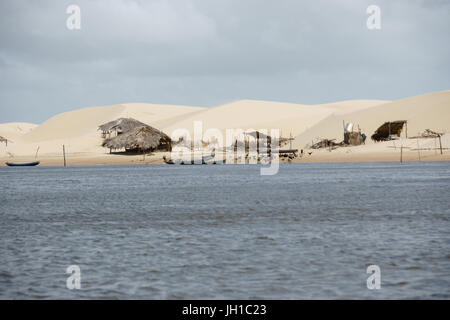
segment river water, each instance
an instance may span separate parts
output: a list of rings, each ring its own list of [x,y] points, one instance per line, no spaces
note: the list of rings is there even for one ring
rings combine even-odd
[[[365,163],[281,164],[278,175],[261,177],[258,165],[216,165],[183,166],[171,165],[41,167],[27,168],[0,167],[0,298],[7,299],[318,299],[450,299],[450,163]],[[71,265],[78,265],[81,275],[81,289],[68,290],[66,268]],[[380,267],[380,289],[368,290],[367,283],[369,264]]]

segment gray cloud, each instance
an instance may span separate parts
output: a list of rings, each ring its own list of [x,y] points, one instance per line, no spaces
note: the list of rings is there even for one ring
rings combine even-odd
[[[0,2],[0,85],[0,122],[15,121],[42,122],[54,114],[87,106],[131,102],[143,102],[211,106],[239,99],[260,99],[312,104],[348,99],[395,99],[450,88],[449,55],[450,3],[446,1],[356,1],[224,0],[78,1],[20,1],[6,0]],[[372,32],[366,28],[366,9],[372,3],[381,7],[382,30]],[[71,31],[66,28],[66,7],[75,3],[81,7],[81,30]]]

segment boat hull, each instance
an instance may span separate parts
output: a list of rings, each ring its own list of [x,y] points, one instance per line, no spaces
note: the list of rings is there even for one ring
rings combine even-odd
[[[40,162],[38,161],[34,162],[24,163],[12,163],[6,162],[7,167],[8,166],[15,167],[32,166],[36,166],[40,164]]]

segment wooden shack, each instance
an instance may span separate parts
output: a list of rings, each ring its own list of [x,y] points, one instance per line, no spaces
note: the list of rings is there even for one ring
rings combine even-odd
[[[398,120],[396,121],[386,122],[381,125],[374,133],[371,137],[372,140],[377,141],[386,141],[395,139],[401,136],[401,132],[402,132],[404,125],[406,128],[405,132],[407,138],[407,120]]]

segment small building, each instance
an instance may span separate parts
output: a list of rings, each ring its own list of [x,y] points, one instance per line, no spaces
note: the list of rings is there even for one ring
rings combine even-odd
[[[361,134],[361,130],[358,124],[358,131],[353,131],[354,127],[353,123],[347,123],[346,126],[344,122],[343,121],[344,129],[344,139],[342,143],[341,144],[345,146],[358,146],[365,143],[366,135],[362,133]]]
[[[358,146],[364,143],[364,138],[361,132],[344,132],[344,145]]]
[[[393,140],[400,137],[404,126],[406,126],[406,138],[407,136],[407,120],[396,120],[398,121],[386,122],[380,126],[371,137],[372,140],[377,141],[386,141]]]
[[[256,153],[271,153],[271,149],[272,137],[266,134],[259,131],[245,131],[244,134],[244,142],[236,140],[234,148],[236,152],[238,147],[243,145],[246,152],[248,152],[253,149],[254,151],[256,148]]]

